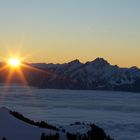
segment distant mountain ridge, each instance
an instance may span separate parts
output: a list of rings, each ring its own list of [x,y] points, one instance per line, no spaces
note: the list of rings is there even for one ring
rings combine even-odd
[[[61,64],[30,64],[33,66],[42,69],[44,69],[52,74],[53,75],[48,77],[50,77],[48,81],[42,85],[41,86],[45,88],[54,88],[75,89],[86,89],[90,90],[94,89],[103,90],[111,90],[130,91],[134,91],[139,92],[140,90],[140,69],[136,67],[126,68],[121,68],[116,65],[112,65],[104,59],[102,58],[96,58],[96,59],[90,62],[82,63],[78,60],[77,59],[67,63]]]
[[[72,89],[93,90],[108,90],[125,91],[140,92],[140,69],[136,67],[126,68],[121,68],[116,65],[112,65],[104,59],[102,58],[96,58],[96,59],[90,62],[82,63],[77,59],[67,63],[61,64],[55,64],[51,63],[49,64],[41,63],[37,63],[27,64],[33,67],[37,68],[46,72],[47,74],[44,73],[31,70],[23,69],[23,72],[29,84],[40,88],[47,88],[68,89]]]

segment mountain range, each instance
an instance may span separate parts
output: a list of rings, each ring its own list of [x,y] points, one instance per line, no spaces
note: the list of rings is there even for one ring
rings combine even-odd
[[[30,66],[31,66],[36,69],[36,70],[24,68],[22,70],[26,78],[29,85],[41,88],[45,88],[66,89],[70,89],[91,90],[104,90],[123,91],[140,92],[140,70],[139,68],[135,66],[130,68],[120,68],[120,67],[116,65],[112,65],[104,59],[102,58],[97,58],[94,60],[89,62],[83,63],[82,63],[78,60],[77,59],[67,63],[62,64],[58,64],[48,63],[50,64],[42,63],[36,63],[26,64]]]

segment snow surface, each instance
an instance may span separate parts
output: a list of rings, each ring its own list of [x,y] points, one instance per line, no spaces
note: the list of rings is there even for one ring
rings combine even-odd
[[[87,132],[91,130],[91,127],[87,124],[72,124],[74,125],[59,126],[59,125],[56,127],[60,129],[60,131],[57,131],[49,129],[44,128],[44,129],[37,127],[33,125],[31,125],[16,118],[12,115],[10,113],[8,109],[4,107],[3,107],[1,108],[0,109],[0,139],[2,139],[4,137],[9,140],[40,140],[42,132],[43,133],[45,133],[45,136],[53,135],[57,133],[58,132],[60,137],[58,138],[61,140],[65,140],[67,139],[66,135],[67,134],[61,131],[64,130],[72,134],[79,134],[84,135],[82,134],[87,134]]]
[[[32,125],[30,125],[22,121],[17,119],[9,113],[9,110],[3,107],[4,108],[0,108],[0,139],[3,139],[1,138],[6,137],[6,139],[11,140],[39,140],[41,136],[41,135],[44,131],[47,135],[51,134],[54,134],[55,132],[49,129],[42,129]]]
[[[65,125],[76,122],[91,122],[96,124],[105,130],[106,133],[110,135],[117,140],[140,140],[140,93],[117,92],[99,91],[65,90],[43,89],[39,89],[31,88],[29,89],[24,87],[18,86],[4,87],[8,89],[5,94],[4,91],[3,86],[0,86],[0,106],[5,106],[13,110],[15,110],[32,119],[39,120],[43,120],[49,123],[57,124],[61,124]],[[33,130],[36,131],[36,126]],[[38,138],[40,135],[38,133]],[[28,127],[30,128],[30,124]],[[0,133],[1,135],[1,130]]]

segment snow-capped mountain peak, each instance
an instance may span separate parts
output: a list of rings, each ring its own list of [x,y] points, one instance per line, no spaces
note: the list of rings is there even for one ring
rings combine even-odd
[[[105,59],[101,58],[96,58],[96,59],[90,62],[87,62],[88,66],[90,63],[90,65],[102,67],[109,66],[110,65]]]
[[[76,65],[82,64],[78,59],[76,59],[72,61],[67,64],[75,64],[73,65],[78,64]]]

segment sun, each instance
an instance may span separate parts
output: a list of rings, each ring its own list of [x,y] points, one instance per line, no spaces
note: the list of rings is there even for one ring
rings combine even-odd
[[[18,58],[10,58],[8,61],[8,65],[14,68],[16,68],[20,66],[21,64],[21,60]]]

